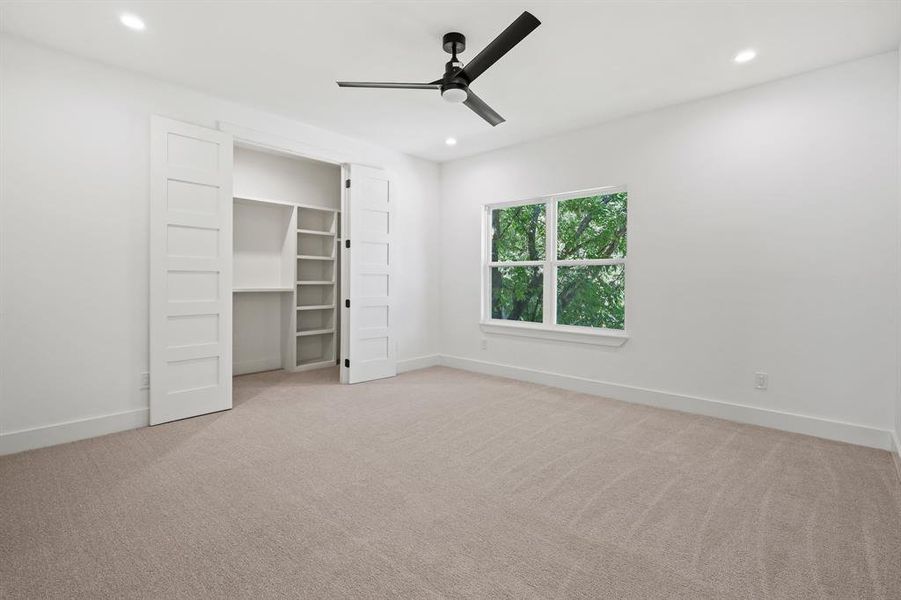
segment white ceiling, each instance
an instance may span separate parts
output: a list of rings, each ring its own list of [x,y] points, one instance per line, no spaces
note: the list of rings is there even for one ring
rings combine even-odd
[[[901,0],[817,1],[527,2],[109,2],[2,2],[1,30],[86,57],[132,69],[430,159],[444,161],[666,105],[736,89],[847,60],[897,49],[901,35]],[[468,50],[460,57],[466,62],[526,8],[544,23],[472,85],[474,90],[508,120],[494,129],[461,105],[445,104],[437,91],[338,89],[335,80],[429,81],[440,77],[448,56],[441,48],[441,34],[455,29],[467,35]],[[148,27],[143,33],[126,30],[117,19],[125,11],[141,15]],[[758,49],[758,59],[738,66],[730,59],[746,46]],[[460,140],[454,148],[443,144],[448,135]]]

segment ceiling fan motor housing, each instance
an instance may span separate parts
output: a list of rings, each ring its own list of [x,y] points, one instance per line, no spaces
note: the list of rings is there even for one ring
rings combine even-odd
[[[465,78],[457,76],[464,64],[457,57],[457,53],[465,51],[465,36],[458,32],[448,32],[443,37],[443,49],[452,55],[451,60],[445,64],[445,72],[441,86],[441,92],[442,98],[449,102],[454,103],[464,102],[468,96],[467,90],[468,82]]]

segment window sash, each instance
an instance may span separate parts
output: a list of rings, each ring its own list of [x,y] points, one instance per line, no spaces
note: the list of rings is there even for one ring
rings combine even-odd
[[[493,261],[488,263],[489,267],[538,266],[600,266],[622,264],[626,263],[627,258],[615,258],[611,259],[578,259],[556,260],[534,261]]]
[[[557,210],[559,202],[581,197],[612,194],[626,191],[625,186],[612,186],[571,192],[538,199],[485,205],[483,213],[483,248],[482,259],[483,269],[482,322],[521,324],[519,322],[492,318],[491,303],[492,299],[491,278],[491,269],[499,267],[543,267],[543,321],[539,323],[528,323],[529,327],[554,328],[568,328],[577,326],[562,325],[557,323],[557,268],[572,266],[599,266],[627,264],[627,258],[595,259],[579,259],[557,260]],[[518,206],[534,205],[545,204],[545,260],[533,261],[491,261],[492,239],[492,230],[491,225],[492,211]],[[601,328],[580,328],[623,333],[625,329],[625,322],[624,329],[620,330]]]

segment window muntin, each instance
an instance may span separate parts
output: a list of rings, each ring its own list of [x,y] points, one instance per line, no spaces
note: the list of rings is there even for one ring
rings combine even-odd
[[[487,303],[485,318],[496,321],[517,321],[552,328],[585,328],[623,332],[625,328],[625,283],[627,236],[627,191],[621,188],[603,188],[574,194],[547,197],[531,202],[486,207],[490,253],[484,271],[484,285]]]

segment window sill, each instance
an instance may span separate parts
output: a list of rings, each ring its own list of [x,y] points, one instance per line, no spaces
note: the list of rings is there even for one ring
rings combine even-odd
[[[480,328],[482,332],[490,334],[507,335],[586,344],[613,347],[622,346],[629,338],[628,332],[622,331],[570,326],[546,326],[539,324],[529,324],[518,322],[506,322],[495,320],[480,322]]]

